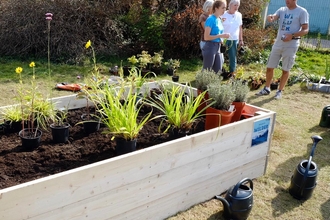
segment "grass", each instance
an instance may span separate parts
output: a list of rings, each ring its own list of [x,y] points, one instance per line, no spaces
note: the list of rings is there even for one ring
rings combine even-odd
[[[253,94],[257,91],[250,91],[248,97],[248,103],[256,106],[275,111],[276,115],[276,121],[274,133],[272,138],[267,169],[265,175],[253,180],[254,186],[254,204],[249,219],[330,219],[330,150],[329,146],[330,136],[329,128],[323,128],[319,126],[320,117],[324,106],[329,105],[330,94],[310,91],[304,86],[295,83],[294,86],[286,86],[282,100],[273,100],[274,91],[270,96],[257,97]],[[301,160],[308,159],[312,144],[311,135],[320,135],[323,139],[317,146],[313,159],[319,169],[317,185],[311,198],[304,202],[292,198],[288,192],[291,177],[295,168]],[[47,80],[47,64],[37,63],[36,69],[37,79],[41,89],[47,93],[58,82],[67,82],[84,83],[84,78],[89,77],[90,67],[88,63],[84,66],[52,65],[52,80]],[[0,84],[3,89],[0,101],[1,106],[16,103],[13,99],[15,89],[17,85],[17,81],[14,70],[18,66],[22,66],[28,71],[28,62],[24,63],[11,60],[7,61],[3,59],[0,62],[2,67],[0,71]],[[206,219],[211,220],[222,219],[223,208],[220,201],[212,199],[169,218],[169,220],[187,220]],[[301,68],[304,72],[308,72],[323,75],[325,71],[325,60],[330,59],[328,54],[301,50],[298,53],[297,64],[293,71],[297,71],[297,67]],[[182,61],[179,69],[180,77],[180,82],[188,82],[193,80],[197,71],[201,69],[201,60]],[[245,74],[266,69],[264,65],[252,64],[244,67]],[[120,62],[120,60],[110,62],[102,62],[102,72],[108,76],[108,68],[112,65]],[[67,91],[52,91],[52,96],[59,96],[72,94]],[[159,79],[170,79],[170,76],[162,75]],[[77,79],[77,75],[81,75],[82,79]]]

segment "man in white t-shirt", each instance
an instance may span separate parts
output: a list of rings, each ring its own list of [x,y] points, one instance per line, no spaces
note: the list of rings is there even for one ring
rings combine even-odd
[[[236,69],[237,59],[237,51],[238,45],[243,47],[244,43],[243,41],[242,22],[242,15],[238,10],[238,9],[240,5],[240,0],[231,0],[229,4],[228,11],[225,12],[223,16],[221,16],[223,23],[224,30],[225,32],[230,34],[230,38],[228,38],[226,42],[228,55],[229,59],[229,68],[230,76],[234,76],[234,73]]]
[[[282,75],[280,79],[280,83],[279,88],[274,98],[279,100],[282,96],[282,92],[286,84],[289,77],[289,73],[294,64],[296,53],[299,47],[300,43],[300,38],[308,33],[309,29],[309,15],[306,9],[296,4],[298,0],[285,0],[286,4],[286,7],[282,7],[277,10],[274,14],[267,16],[267,20],[271,22],[279,20],[279,27],[276,39],[272,49],[271,53],[268,59],[266,77],[266,84],[264,88],[255,95],[259,96],[266,95],[270,95],[270,85],[272,81],[274,73],[274,69],[278,66],[280,60],[282,57]]]

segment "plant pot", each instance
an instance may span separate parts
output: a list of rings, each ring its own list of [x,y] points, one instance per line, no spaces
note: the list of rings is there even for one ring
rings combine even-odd
[[[255,90],[259,89],[262,84],[261,82],[253,81],[252,81],[250,85],[251,90]]]
[[[187,134],[188,136],[190,132],[188,131],[183,131],[176,129],[171,129],[169,133],[169,135],[171,139],[175,139],[187,136]]]
[[[172,76],[173,76],[173,75],[175,71],[174,69],[170,69],[168,68],[166,72],[167,72],[167,75]]]
[[[161,74],[161,72],[162,68],[160,67],[153,67],[152,66],[151,71],[157,75],[157,76]]]
[[[229,111],[224,110],[220,110],[221,118],[221,126],[231,123],[232,118],[235,113],[235,110],[231,112]]]
[[[42,131],[40,130],[33,129],[32,131],[28,131],[32,129],[25,128],[19,132],[19,136],[21,139],[22,147],[27,150],[32,150],[38,147],[39,147],[42,133]]]
[[[125,66],[123,68],[123,75],[125,76],[129,76],[130,74],[131,67]]]
[[[121,155],[132,152],[136,150],[136,145],[137,139],[132,140],[128,140],[121,138],[116,138],[116,145],[115,149],[116,155]]]
[[[231,103],[235,106],[235,112],[231,120],[231,122],[235,122],[240,120],[241,118],[242,112],[244,107],[246,103],[244,102],[235,102]]]
[[[221,44],[220,48],[220,52],[223,53],[225,53],[227,48],[225,45]]]
[[[207,99],[208,101],[209,97],[208,93],[205,93],[203,100],[200,105],[197,109],[198,112],[201,112],[201,114],[205,114],[206,112],[206,111],[205,109],[202,113],[201,111],[205,108],[207,103],[206,102]],[[204,93],[202,92],[204,91],[197,89],[197,93],[198,95],[202,93]]]
[[[98,118],[94,117],[91,116],[90,120],[87,119],[87,114],[83,114],[81,117],[81,118],[84,122],[83,123],[84,130],[86,134],[94,133],[95,132],[99,130],[100,126],[100,120]]]
[[[20,131],[21,129],[22,131],[22,121],[5,121],[4,124],[4,133],[15,133]]]
[[[172,76],[172,81],[174,82],[178,82],[179,80],[179,76],[175,75]]]
[[[210,107],[206,109],[206,115],[205,126],[205,130],[207,130],[218,127],[224,125],[228,124],[230,123],[235,111],[231,112],[223,110],[220,110]]]
[[[278,83],[271,83],[270,85],[270,89],[273,90],[277,90],[278,88]]]
[[[51,131],[52,129],[52,134],[53,142],[56,143],[66,143],[68,142],[69,134],[69,129],[70,125],[69,123],[65,123],[65,124],[61,126],[53,124],[50,125]]]
[[[206,130],[212,129],[220,126],[221,124],[221,119],[220,110],[210,107],[206,109],[205,129]]]

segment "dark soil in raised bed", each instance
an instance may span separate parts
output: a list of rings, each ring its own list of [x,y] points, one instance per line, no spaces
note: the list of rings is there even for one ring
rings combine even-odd
[[[82,124],[76,125],[81,119],[81,114],[86,113],[85,109],[77,109],[75,110],[70,110],[68,116],[68,121],[71,125],[70,130],[70,134],[68,143],[62,143],[56,144],[52,142],[51,131],[43,131],[40,146],[32,151],[27,151],[22,148],[20,139],[17,133],[8,133],[0,132],[0,189],[16,185],[36,179],[75,168],[107,159],[115,156],[115,141],[111,140],[111,136],[103,133],[107,128],[103,126],[97,132],[85,135]],[[138,137],[137,146],[137,150],[156,145],[173,139],[168,133],[159,133],[160,118],[146,124]],[[204,130],[204,118],[200,118],[196,123],[194,131],[191,133],[196,133]],[[151,108],[143,107],[140,115],[147,113]]]

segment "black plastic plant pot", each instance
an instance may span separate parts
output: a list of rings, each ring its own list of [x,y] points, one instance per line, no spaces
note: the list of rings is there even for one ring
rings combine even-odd
[[[19,133],[19,135],[21,139],[22,146],[24,149],[29,151],[34,149],[38,147],[39,147],[42,133],[42,131],[34,129],[32,130],[27,128],[22,130]]]
[[[86,134],[90,134],[95,132],[99,130],[100,126],[100,120],[97,118],[91,116],[90,119],[87,118],[87,114],[83,114],[81,117],[84,122],[83,123],[84,130]]]
[[[69,130],[70,124],[68,123],[63,124],[65,125],[58,126],[60,125],[51,124],[50,127],[52,131],[52,136],[54,144],[55,143],[67,143],[69,138]]]
[[[117,156],[132,152],[136,150],[136,145],[137,141],[136,139],[132,140],[128,140],[121,138],[116,138],[116,144],[115,151]]]
[[[172,77],[172,81],[174,82],[178,82],[179,80],[179,76],[175,75],[173,76]]]
[[[18,131],[22,130],[22,121],[16,121],[18,122],[10,121],[5,121],[4,124],[4,132],[7,133],[11,133],[20,132]]]

